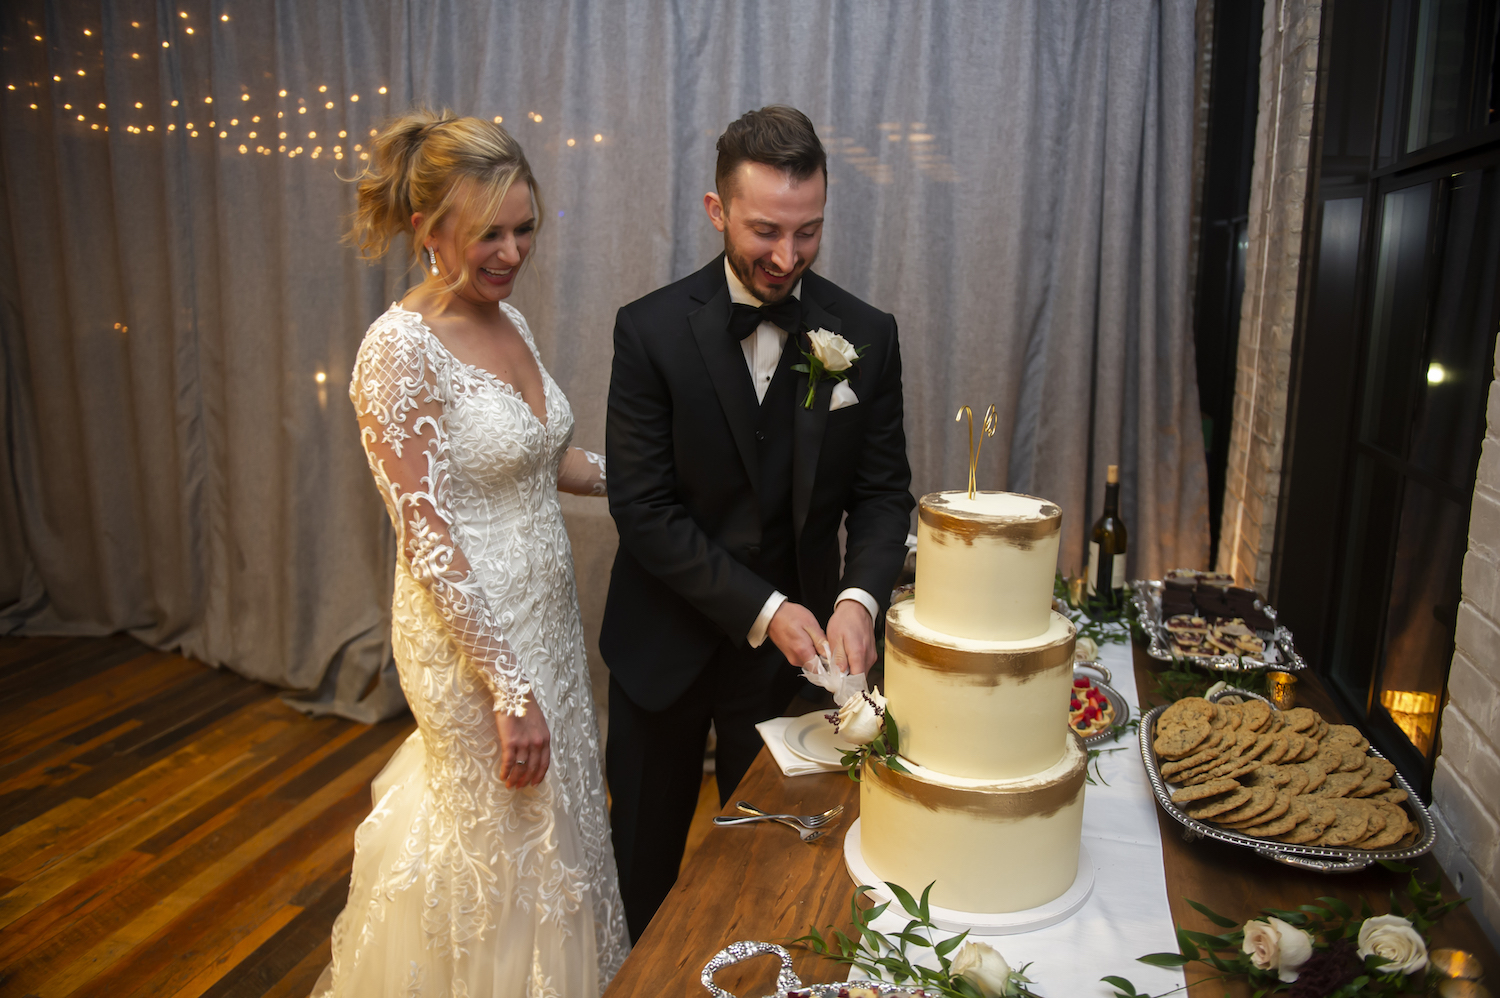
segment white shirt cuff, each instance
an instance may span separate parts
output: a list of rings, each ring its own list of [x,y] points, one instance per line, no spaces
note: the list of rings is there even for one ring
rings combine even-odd
[[[748,634],[748,643],[751,648],[758,648],[766,639],[769,626],[772,618],[783,603],[787,600],[786,596],[778,591],[773,591],[760,612]]]
[[[848,588],[840,593],[835,602],[835,606],[845,600],[853,600],[861,604],[868,611],[872,624],[877,618],[880,607],[871,594],[859,588]]]

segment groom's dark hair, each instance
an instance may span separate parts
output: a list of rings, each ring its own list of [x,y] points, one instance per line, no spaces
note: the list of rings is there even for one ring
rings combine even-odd
[[[827,183],[827,160],[824,148],[810,119],[800,111],[787,105],[769,105],[758,110],[747,112],[728,126],[717,142],[716,188],[726,204],[732,195],[732,177],[738,166],[745,161],[761,163],[783,171],[799,182],[807,179],[820,169]]]

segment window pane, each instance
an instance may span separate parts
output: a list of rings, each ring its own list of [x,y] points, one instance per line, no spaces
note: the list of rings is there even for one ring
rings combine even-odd
[[[1427,311],[1426,251],[1433,184],[1429,183],[1388,193],[1383,200],[1377,265],[1372,306],[1370,344],[1366,372],[1362,438],[1394,454],[1403,454],[1415,388]]]
[[[1484,432],[1483,410],[1491,373],[1493,346],[1491,316],[1495,314],[1495,275],[1500,272],[1500,171],[1493,169],[1463,173],[1450,180],[1441,273],[1424,362],[1425,380],[1420,383],[1410,454],[1412,463],[1465,493],[1471,490],[1479,442]]]
[[[1467,544],[1468,508],[1408,478],[1404,484],[1399,527],[1386,620],[1386,638],[1377,702],[1383,706],[1422,756],[1430,757],[1448,668],[1454,650],[1454,628],[1459,601],[1462,560]]]
[[[1413,72],[1406,150],[1410,152],[1452,137],[1466,130],[1463,94],[1463,71],[1465,59],[1465,30],[1467,26],[1468,0],[1421,0],[1413,49]]]

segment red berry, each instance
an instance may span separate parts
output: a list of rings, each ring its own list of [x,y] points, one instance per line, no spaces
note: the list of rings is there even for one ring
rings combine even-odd
[[[1078,678],[1073,681],[1073,687],[1080,689],[1087,689],[1090,685],[1090,681],[1085,678]]]
[[[1075,711],[1081,709],[1082,703],[1076,698],[1070,700],[1070,710]]]

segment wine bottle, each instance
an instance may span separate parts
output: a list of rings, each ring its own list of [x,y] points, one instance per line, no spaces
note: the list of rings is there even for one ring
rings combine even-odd
[[[1128,543],[1127,529],[1119,514],[1119,478],[1117,465],[1109,465],[1107,471],[1103,514],[1093,525],[1089,548],[1087,579],[1087,590],[1090,597],[1099,598],[1112,608],[1123,605]]]

